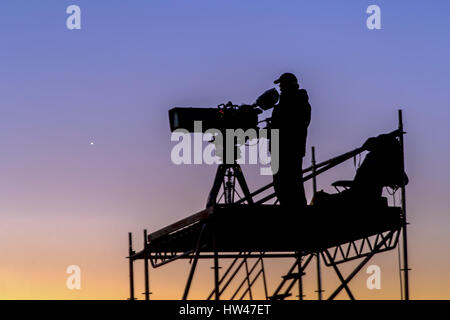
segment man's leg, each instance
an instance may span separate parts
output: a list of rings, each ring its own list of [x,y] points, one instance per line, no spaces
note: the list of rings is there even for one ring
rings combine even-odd
[[[273,181],[275,193],[279,202],[279,204],[282,204],[283,200],[282,181],[282,179],[280,175],[280,168],[279,168],[277,173],[273,175]]]
[[[284,203],[292,207],[301,208],[306,207],[306,200],[303,182],[302,179],[302,158],[292,155],[291,160],[288,165],[284,166],[284,171],[285,175],[282,176],[281,182],[283,190]]]
[[[302,158],[296,157],[293,154],[289,161],[280,162],[278,172],[273,176],[274,188],[278,199],[281,205],[287,205],[293,207],[305,207],[307,204],[302,176]]]

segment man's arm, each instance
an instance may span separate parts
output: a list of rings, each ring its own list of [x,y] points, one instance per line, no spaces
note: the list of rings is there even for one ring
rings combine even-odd
[[[306,129],[309,125],[311,120],[311,107],[309,103],[309,97],[306,90],[304,89],[299,90],[299,91],[301,103],[300,102],[301,108],[301,112],[300,116],[302,123]]]

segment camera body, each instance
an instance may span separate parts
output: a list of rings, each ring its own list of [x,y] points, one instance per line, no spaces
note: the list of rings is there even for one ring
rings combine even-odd
[[[256,130],[258,127],[258,115],[274,106],[277,102],[279,98],[278,91],[274,88],[265,92],[257,99],[255,104],[249,105],[233,105],[230,101],[226,104],[222,104],[215,108],[181,107],[176,107],[169,110],[170,131],[173,132],[178,129],[184,129],[191,133],[195,132],[194,129],[194,121],[201,121],[203,132],[210,129],[216,129],[223,132],[227,129],[238,129],[247,130],[252,128]]]
[[[169,110],[170,130],[172,132],[178,129],[184,129],[191,133],[195,132],[194,129],[194,121],[201,121],[202,126],[202,131],[204,132],[210,129],[216,129],[222,131],[229,129],[241,129],[246,130],[252,128],[256,129],[258,122],[258,116],[262,111],[255,106],[244,105],[238,106],[233,105],[229,102],[228,104],[220,105],[216,108],[176,107]]]

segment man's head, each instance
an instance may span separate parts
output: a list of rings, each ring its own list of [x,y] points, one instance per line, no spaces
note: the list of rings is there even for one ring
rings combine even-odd
[[[275,84],[279,84],[280,88],[281,91],[284,92],[298,89],[299,87],[298,81],[295,75],[291,73],[283,73],[278,79],[274,81]]]

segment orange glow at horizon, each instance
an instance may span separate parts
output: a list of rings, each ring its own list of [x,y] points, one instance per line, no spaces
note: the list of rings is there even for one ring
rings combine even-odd
[[[55,235],[41,235],[40,242],[33,242],[32,224],[22,230],[23,234],[28,234],[30,239],[21,243],[15,242],[16,250],[20,250],[20,256],[12,250],[6,250],[0,272],[0,299],[101,299],[124,300],[129,297],[127,249],[126,234],[121,240],[114,237],[101,239],[89,236],[88,229],[121,229],[121,226],[101,226],[101,222],[91,222],[85,232],[86,238],[71,237],[74,230],[63,229],[58,233],[59,241]],[[397,249],[374,257],[350,283],[350,288],[357,299],[400,299]],[[420,249],[411,252],[411,299],[446,299],[450,297],[450,280],[434,278],[432,274],[443,274],[446,270],[445,265],[431,262],[427,265],[421,265],[415,258],[421,254]],[[150,268],[150,286],[153,293],[151,299],[179,300],[183,292],[190,264],[185,260],[175,262],[157,269]],[[212,260],[200,260],[188,299],[205,299],[213,287]],[[265,263],[269,295],[274,290],[294,259],[266,259]],[[316,288],[315,260],[312,260],[306,271],[304,282],[305,299],[317,299]],[[370,275],[364,272],[371,263],[380,266],[382,273],[382,288],[378,290],[368,290],[365,282]],[[81,290],[70,290],[66,288],[66,280],[69,275],[64,272],[69,264],[78,264],[81,269]],[[322,274],[325,299],[339,283],[331,267],[325,267],[322,262]],[[135,264],[135,296],[139,299],[143,299],[143,262],[138,260]],[[256,299],[264,299],[261,279],[257,279],[253,294]],[[338,266],[344,276],[350,272],[357,261]],[[232,291],[230,287],[236,287],[242,277],[242,272],[223,295],[223,299],[228,299]],[[65,252],[65,247],[72,247],[78,245],[77,251],[72,254]],[[221,260],[222,270],[230,263],[230,259]],[[294,286],[291,299],[295,299],[298,289]],[[343,290],[337,299],[348,299]],[[83,222],[73,226],[75,230],[83,227]],[[135,246],[138,246],[140,236],[135,236]],[[61,241],[65,238],[70,239],[73,243]],[[249,259],[250,266],[255,260]],[[418,246],[412,241],[413,246]]]

